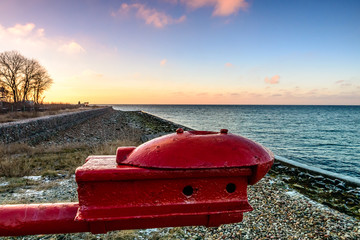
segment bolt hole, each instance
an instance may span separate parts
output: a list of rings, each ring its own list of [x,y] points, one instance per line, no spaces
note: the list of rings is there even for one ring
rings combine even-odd
[[[226,190],[228,193],[232,193],[235,192],[236,188],[236,185],[233,183],[229,183],[228,185],[227,183]]]
[[[191,196],[193,194],[193,190],[192,186],[188,185],[189,186],[184,187],[183,192],[183,194],[187,196]]]

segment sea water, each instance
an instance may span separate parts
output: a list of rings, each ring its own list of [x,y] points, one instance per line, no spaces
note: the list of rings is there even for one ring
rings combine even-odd
[[[241,135],[256,141],[270,149],[277,155],[311,166],[348,176],[360,178],[360,106],[307,106],[259,105],[115,105],[114,109],[127,111],[132,110],[141,110],[180,124],[199,130],[218,131],[223,128],[227,128],[232,133]]]

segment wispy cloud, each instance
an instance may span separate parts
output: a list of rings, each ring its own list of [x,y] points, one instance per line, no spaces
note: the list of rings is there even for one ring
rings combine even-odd
[[[344,80],[339,80],[334,83],[336,84],[340,84],[346,81]]]
[[[279,75],[275,75],[270,78],[268,77],[265,77],[264,81],[266,82],[264,83],[273,84],[278,84],[279,82],[280,77]]]
[[[193,1],[185,0],[181,0],[181,2],[191,9],[195,10],[196,9],[203,7],[214,7],[214,10],[212,14],[214,16],[227,16],[235,14],[241,9],[242,10],[246,10],[248,7],[248,3],[244,0],[191,0]]]
[[[352,85],[351,81],[343,80],[339,80],[335,82],[336,85],[340,85],[342,87],[348,87],[352,86]]]
[[[163,66],[165,66],[167,62],[167,59],[164,59],[160,61],[160,65]]]
[[[115,16],[120,15],[124,15],[130,13],[134,11],[136,16],[141,19],[145,20],[145,24],[151,25],[158,28],[162,28],[166,26],[167,25],[180,23],[185,21],[186,20],[186,16],[184,15],[176,19],[169,15],[164,12],[158,10],[154,8],[150,8],[143,4],[136,3],[132,4],[123,3],[117,12],[113,12],[111,15],[115,17]]]
[[[225,62],[225,67],[233,67],[233,64],[228,62],[226,64]]]
[[[162,2],[171,3],[169,4],[174,4],[174,5],[178,3],[178,0],[161,0]]]

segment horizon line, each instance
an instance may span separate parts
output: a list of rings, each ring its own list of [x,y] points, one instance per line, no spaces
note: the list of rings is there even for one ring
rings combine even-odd
[[[115,103],[117,104],[109,103],[111,104],[99,103],[95,103],[93,104],[88,104],[91,105],[160,105],[173,106],[171,105],[178,106],[190,105],[197,106],[360,106],[360,104],[192,104],[185,104],[179,103],[175,104],[159,103],[154,104],[150,103],[127,103],[121,104]]]

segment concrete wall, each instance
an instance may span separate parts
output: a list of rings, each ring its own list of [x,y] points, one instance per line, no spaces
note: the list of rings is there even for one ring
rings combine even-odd
[[[106,113],[113,109],[110,107],[106,107],[104,108],[100,108],[77,112],[67,113],[47,116],[23,120],[14,122],[4,123],[0,124],[0,143],[24,142],[35,143],[48,138],[52,135],[57,133],[58,131],[66,129],[92,118]]]

